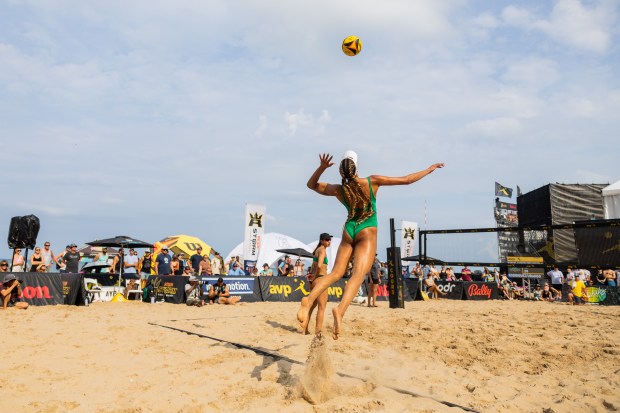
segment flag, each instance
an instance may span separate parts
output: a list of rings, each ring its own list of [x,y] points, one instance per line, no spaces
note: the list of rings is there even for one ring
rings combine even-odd
[[[262,205],[246,204],[245,219],[245,234],[243,246],[244,250],[244,269],[247,275],[252,274],[252,271],[256,266],[257,261],[264,233],[264,226],[263,224],[266,207]]]
[[[505,187],[500,184],[497,182],[495,182],[495,196],[501,196],[511,198],[513,190],[511,188]]]
[[[522,195],[522,193],[520,188],[517,184],[517,195],[518,197]]]

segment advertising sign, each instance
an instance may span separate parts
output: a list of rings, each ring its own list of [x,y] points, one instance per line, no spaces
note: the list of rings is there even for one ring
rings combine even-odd
[[[462,282],[464,291],[464,298],[467,300],[481,300],[498,299],[499,297],[498,285],[494,282]]]
[[[245,213],[244,238],[244,247],[243,251],[244,265],[244,270],[247,275],[251,274],[256,265],[264,233],[264,219],[266,207],[262,205],[246,204]]]
[[[401,258],[410,257],[415,255],[415,248],[418,243],[419,230],[417,222],[406,221],[402,220],[401,223]],[[400,264],[404,266],[409,265],[408,261]]]
[[[303,277],[258,277],[262,296],[264,301],[274,301],[281,302],[300,301],[304,297],[310,295],[310,286],[307,280]],[[340,301],[343,293],[346,281],[341,279],[328,288],[328,301]]]
[[[442,298],[458,300],[461,300],[463,295],[463,282],[456,282],[440,280],[435,280],[435,283],[440,291],[446,293],[446,296],[443,296]]]
[[[240,296],[243,302],[250,302],[261,301],[259,282],[257,277],[241,277],[225,276],[227,277],[222,277],[229,290],[231,296]],[[203,293],[206,297],[209,292],[210,286],[217,282],[218,277],[206,277],[202,276],[203,286]]]

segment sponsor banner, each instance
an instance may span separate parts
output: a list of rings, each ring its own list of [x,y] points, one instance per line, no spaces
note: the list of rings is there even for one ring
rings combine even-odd
[[[604,305],[620,305],[620,298],[618,290],[618,287],[615,287],[603,285],[598,285],[596,286],[586,287],[586,291],[588,295],[586,302]],[[567,284],[562,284],[562,302],[567,302],[569,301],[568,297],[571,292],[571,287]]]
[[[156,286],[156,294],[157,298],[163,297],[166,302],[177,304],[181,304],[185,302],[185,286],[188,282],[188,277],[184,276],[149,276],[149,282]]]
[[[381,284],[377,286],[377,295],[376,300],[379,301],[388,301],[389,299],[389,295],[386,282],[388,280],[384,280]],[[366,279],[362,285],[362,290],[364,294],[364,297],[368,297],[369,287],[370,283],[368,279]]]
[[[260,290],[264,301],[273,301],[282,302],[299,301],[304,297],[310,295],[310,287],[309,283],[305,277],[257,277],[260,286]],[[340,301],[343,293],[346,280],[341,279],[328,288],[328,301]]]
[[[404,279],[404,291],[405,301],[413,301],[416,299],[416,295],[419,287],[419,282],[417,278],[406,278],[408,279]]]
[[[225,276],[223,278],[224,282],[228,287],[231,296],[240,296],[243,303],[244,302],[251,302],[262,301],[259,283],[257,277],[241,277]],[[206,298],[209,292],[210,286],[217,283],[218,277],[202,277],[203,285],[203,294]]]
[[[243,254],[245,270],[246,274],[251,274],[251,270],[256,264],[258,257],[264,232],[264,227],[263,225],[266,207],[262,205],[246,204],[245,213],[244,238]],[[251,268],[247,265],[253,262],[254,266]]]
[[[85,296],[84,286],[83,279],[84,278],[82,274],[72,274],[65,273],[59,274],[62,283],[64,299],[64,304],[69,305],[83,305]]]
[[[418,243],[419,229],[417,222],[406,221],[402,220],[401,223],[401,258],[410,257],[415,255],[415,247]],[[408,266],[410,262],[402,262],[401,265]]]
[[[21,281],[22,289],[22,300],[26,302],[30,305],[40,306],[41,305],[52,305],[63,304],[64,300],[62,280],[60,274],[52,273],[15,273],[17,279]]]
[[[482,300],[497,299],[499,298],[498,287],[495,282],[462,282],[463,286],[464,293],[463,297],[467,300]]]
[[[456,282],[440,280],[435,280],[435,284],[436,284],[439,290],[447,294],[441,298],[459,300],[463,299],[463,282]]]

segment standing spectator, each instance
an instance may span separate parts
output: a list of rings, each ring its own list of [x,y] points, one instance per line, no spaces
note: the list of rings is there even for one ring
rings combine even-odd
[[[422,279],[424,275],[423,269],[422,268],[419,262],[416,262],[416,263],[411,273],[413,276],[419,278],[417,279]]]
[[[183,275],[184,269],[187,265],[187,261],[185,260],[185,256],[183,252],[181,252],[178,254],[179,266],[179,273]]]
[[[211,263],[209,259],[209,255],[205,254],[199,264],[199,270],[198,274],[207,276],[211,276],[212,272]]]
[[[67,245],[64,251],[58,254],[59,255],[54,258],[54,260],[56,263],[57,269],[58,269],[60,273],[66,272],[66,264],[63,259],[65,254],[69,252],[71,249],[71,245]]]
[[[564,282],[570,286],[572,286],[573,281],[576,279],[575,273],[572,270],[572,268],[568,267],[566,277]]]
[[[383,282],[383,280],[387,279],[388,275],[387,261],[380,264],[382,265],[381,266],[379,275],[380,277],[379,284],[380,286]]]
[[[122,269],[123,271],[124,269],[124,264],[125,258],[124,249],[121,247],[118,251],[118,255],[114,256],[112,267],[110,272],[113,273],[120,274]]]
[[[131,274],[137,274],[138,268],[139,259],[137,255],[137,252],[132,248],[129,249],[129,254],[125,257],[124,264],[124,273]]]
[[[202,297],[202,289],[198,277],[194,276],[190,276],[188,280],[188,284],[185,285],[186,301],[187,306],[194,306],[201,307],[204,305],[204,301]],[[188,265],[185,269],[191,273],[192,268]]]
[[[233,262],[233,269],[227,274],[230,276],[241,276],[245,275],[245,274],[244,270],[239,267],[239,263],[235,262],[234,264]]]
[[[273,276],[273,271],[270,269],[268,264],[266,263],[263,264],[263,268],[260,272],[259,275],[262,276]]]
[[[21,255],[21,249],[17,247],[14,251],[12,262],[12,266],[11,271],[14,272],[24,272],[25,270],[25,260],[24,256]]]
[[[139,271],[142,276],[142,278],[148,278],[149,275],[150,277],[152,266],[153,261],[152,259],[152,255],[150,250],[146,250],[148,251],[145,251],[143,256],[139,261],[139,266],[138,264]]]
[[[14,307],[20,309],[27,309],[29,304],[20,300],[22,295],[22,291],[20,283],[16,278],[15,274],[6,274],[3,279],[2,287],[0,285],[0,297],[2,300],[2,305],[0,309],[6,310],[9,307]]]
[[[471,274],[472,274],[471,270],[467,267],[469,266],[464,266],[464,267],[461,272],[461,280],[471,282],[472,280]]]
[[[175,253],[172,257],[171,265],[171,269],[172,275],[181,275],[183,271],[180,265],[179,259],[177,255]]]
[[[46,267],[46,272],[50,272],[51,270],[52,263],[55,261],[53,252],[51,249],[51,245],[49,241],[44,242],[44,249],[42,250],[43,260],[44,258],[44,263]]]
[[[294,268],[294,276],[304,276],[305,270],[305,266],[303,262],[302,262],[300,258],[299,257],[296,261]]]
[[[80,254],[77,250],[77,244],[70,244],[70,251],[65,253],[62,259],[66,266],[65,273],[79,273],[79,268]]]
[[[211,261],[211,267],[213,276],[218,276],[222,274],[222,269],[224,268],[223,261],[223,260],[219,253],[216,251],[212,260]]]
[[[155,263],[155,271],[157,275],[161,276],[165,276],[172,275],[171,265],[172,259],[168,252],[168,246],[163,246],[160,253],[157,257]]]
[[[602,282],[603,284],[607,284],[609,286],[616,286],[616,282],[617,278],[616,272],[613,272],[615,271],[611,269],[607,269],[602,271]]]
[[[233,269],[235,262],[241,269],[242,267],[242,266],[240,262],[240,257],[238,256],[232,256],[228,264],[228,268],[229,272]]]
[[[447,277],[446,266],[442,264],[441,269],[439,272],[439,277],[441,280],[445,280]]]
[[[368,275],[369,280],[368,288],[369,286],[367,306],[370,307],[378,307],[376,303],[377,291],[380,280],[379,270],[380,266],[379,260],[375,254],[375,259],[372,264],[370,271],[367,275]]]
[[[139,261],[138,266],[141,279],[141,288],[145,288],[148,278],[150,277],[152,265],[152,258],[151,251],[147,250]]]
[[[199,245],[197,249],[196,248],[196,253],[191,256],[190,259],[190,264],[193,269],[194,273],[198,274],[202,273],[200,271],[200,266],[203,259],[202,253],[202,249]]]
[[[549,278],[551,284],[553,289],[560,291],[562,290],[562,285],[564,282],[564,277],[562,272],[558,269],[557,265],[555,265],[553,269],[546,274]]]
[[[447,273],[446,280],[447,281],[452,282],[456,281],[456,277],[455,275],[452,267],[448,267],[446,270],[446,275]]]
[[[291,259],[288,255],[285,255],[285,257],[284,261],[282,261],[278,267],[278,275],[281,276],[288,276],[291,272],[292,268]]]
[[[93,260],[94,262],[98,262],[104,264],[108,264],[109,260],[108,250],[107,247],[102,247],[102,248],[101,252],[96,255]],[[100,272],[103,273],[108,273],[109,271],[109,267],[103,267]]]
[[[189,277],[194,275],[193,272],[193,270],[191,266],[187,266],[184,268],[184,272],[181,275]]]
[[[30,272],[45,272],[46,266],[45,267],[43,256],[42,256],[40,247],[35,247],[34,253],[33,254],[30,258]]]

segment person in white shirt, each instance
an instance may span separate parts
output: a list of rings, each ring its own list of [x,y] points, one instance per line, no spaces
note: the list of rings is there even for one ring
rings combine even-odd
[[[213,276],[217,276],[221,275],[222,271],[222,260],[218,252],[215,252],[214,256],[211,260],[211,272]]]
[[[553,270],[548,272],[547,274],[549,277],[553,288],[559,291],[561,291],[561,287],[564,281],[564,277],[562,272],[560,271],[556,265]]]
[[[124,268],[123,273],[132,274],[136,274],[137,272],[137,268],[139,260],[137,253],[133,248],[130,248],[129,253],[129,254],[124,257]]]

